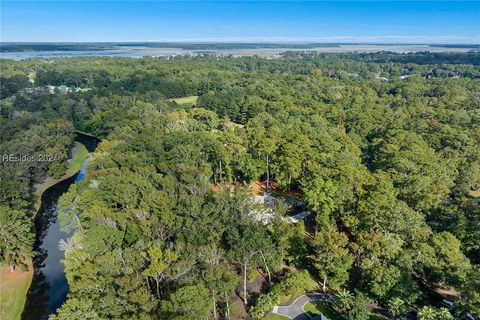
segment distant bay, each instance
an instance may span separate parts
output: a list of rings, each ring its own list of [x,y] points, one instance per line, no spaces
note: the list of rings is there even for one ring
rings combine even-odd
[[[0,58],[16,60],[61,58],[70,57],[86,57],[90,56],[103,57],[161,57],[185,55],[195,55],[210,54],[222,56],[230,55],[236,57],[246,56],[277,57],[282,53],[288,51],[331,52],[373,52],[386,51],[400,53],[427,51],[434,52],[466,52],[479,49],[480,45],[439,45],[417,44],[223,44],[219,43],[205,44],[187,44],[183,43],[155,44],[130,44],[94,45],[90,44],[60,45],[30,44],[21,44],[1,43]]]

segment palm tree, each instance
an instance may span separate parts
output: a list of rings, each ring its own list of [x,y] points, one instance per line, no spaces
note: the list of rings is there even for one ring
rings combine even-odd
[[[424,306],[418,313],[418,319],[421,320],[436,320],[436,311],[433,307],[429,306]]]
[[[336,307],[341,310],[345,310],[349,309],[352,303],[354,295],[349,291],[345,289],[341,290],[343,291],[338,292],[335,296],[336,299],[335,304]]]
[[[388,305],[390,312],[394,317],[395,319],[405,311],[405,302],[401,299],[397,297],[392,299],[391,298],[388,302]]]
[[[440,308],[438,312],[437,313],[437,318],[440,320],[453,320],[455,319],[448,309],[446,308]]]

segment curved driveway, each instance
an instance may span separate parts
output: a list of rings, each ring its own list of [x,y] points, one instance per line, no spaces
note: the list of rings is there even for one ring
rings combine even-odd
[[[311,318],[303,309],[304,305],[309,302],[316,301],[320,301],[333,302],[334,296],[329,294],[319,293],[308,293],[299,297],[291,304],[287,306],[275,306],[272,311],[272,312],[280,315],[285,316],[293,320],[308,320]]]

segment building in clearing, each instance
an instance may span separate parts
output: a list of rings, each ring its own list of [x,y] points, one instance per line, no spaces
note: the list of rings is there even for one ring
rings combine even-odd
[[[62,94],[66,94],[70,92],[72,92],[72,88],[65,85],[56,86],[50,85],[48,85],[45,87],[47,91],[51,94],[55,93],[55,90],[59,90],[57,91]]]
[[[275,217],[274,205],[279,201],[269,192],[265,191],[262,195],[256,195],[251,198],[254,203],[261,206],[250,212],[250,216],[251,216],[257,221],[259,221],[266,225]],[[296,223],[307,218],[311,213],[310,211],[304,211],[291,216],[281,217],[281,219],[290,223]]]
[[[61,92],[59,93],[65,94],[71,92],[71,88],[65,85],[61,85],[56,88]]]

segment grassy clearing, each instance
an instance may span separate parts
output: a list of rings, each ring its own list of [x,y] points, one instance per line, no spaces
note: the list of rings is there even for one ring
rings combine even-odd
[[[333,308],[331,304],[324,302],[308,302],[304,307],[304,311],[308,313],[311,317],[322,314],[330,320],[344,320],[343,316]],[[370,313],[369,320],[389,320],[385,317],[377,314]]]
[[[10,267],[0,268],[0,319],[9,320],[19,320],[25,304],[27,292],[31,283],[33,272],[31,264],[29,264],[29,271],[25,272],[18,271],[10,272]]]
[[[280,315],[271,313],[270,313],[266,315],[261,319],[264,320],[288,320],[289,318],[285,316]]]
[[[85,160],[88,156],[88,151],[84,145],[77,141],[75,141],[72,150],[72,156],[71,160],[67,164],[67,170],[64,176],[58,179],[50,179],[37,188],[34,195],[34,207],[36,213],[40,207],[41,203],[41,197],[44,191],[55,184],[70,177],[80,170]]]
[[[169,99],[166,101],[171,101],[175,102],[179,105],[186,107],[190,107],[196,105],[198,98],[198,96],[189,96],[185,97],[182,97]]]
[[[471,190],[469,193],[472,197],[479,198],[480,198],[480,190]]]
[[[331,304],[324,302],[310,302],[304,305],[304,311],[310,315],[312,317],[322,314],[330,320],[344,320],[342,316],[336,311],[335,311],[331,305]]]
[[[85,146],[81,143],[75,140],[72,152],[72,158],[70,162],[68,162],[67,167],[67,175],[76,173],[82,166],[85,160],[88,156],[88,151]]]
[[[310,275],[308,279],[306,291],[316,291],[320,289],[319,283]]]

